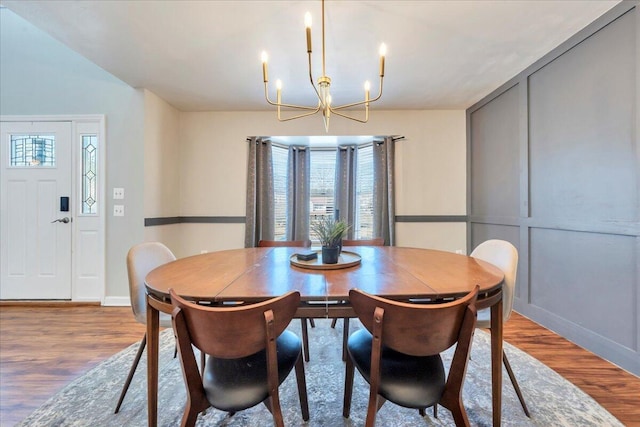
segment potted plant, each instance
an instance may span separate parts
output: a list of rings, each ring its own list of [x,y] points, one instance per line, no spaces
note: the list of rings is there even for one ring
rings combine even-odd
[[[350,226],[346,222],[339,220],[335,220],[328,217],[322,217],[311,223],[311,230],[320,241],[322,248],[322,262],[326,264],[336,264],[340,253],[342,240]]]

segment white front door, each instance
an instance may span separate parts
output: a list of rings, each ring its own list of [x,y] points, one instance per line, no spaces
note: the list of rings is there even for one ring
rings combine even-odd
[[[0,223],[0,299],[71,299],[72,217],[72,127],[71,122],[0,122],[0,136],[1,140],[0,155],[1,188],[0,203],[1,218]]]

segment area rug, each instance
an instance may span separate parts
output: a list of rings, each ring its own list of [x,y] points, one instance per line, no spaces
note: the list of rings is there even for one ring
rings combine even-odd
[[[135,344],[108,359],[64,388],[18,425],[23,426],[147,426],[146,381],[146,356],[141,362],[119,413],[112,414],[138,345]],[[596,426],[600,427],[623,426],[620,422],[587,395],[540,362],[505,342],[505,348],[531,412],[531,419],[525,416],[508,377],[504,371],[502,418],[504,426]],[[369,386],[356,371],[351,416],[348,420],[342,417],[342,404],[344,384],[344,364],[341,359],[341,325],[332,330],[328,320],[316,320],[316,327],[309,330],[311,360],[305,364],[310,415],[308,423],[302,420],[293,372],[280,388],[280,393],[285,424],[289,426],[332,427],[352,427],[364,425]],[[478,329],[475,335],[463,393],[463,399],[471,424],[477,426],[492,426],[491,401],[490,349],[489,334]],[[161,332],[158,426],[179,426],[186,397],[179,360],[173,358],[174,341],[171,329]],[[449,410],[439,408],[437,420],[429,408],[426,416],[421,417],[418,412],[388,402],[378,411],[377,426],[454,426]],[[267,426],[273,424],[271,415],[262,404],[229,417],[225,412],[210,409],[198,418],[197,426]],[[299,334],[300,322],[294,321],[289,328]],[[445,364],[449,363],[452,353],[451,349],[444,354]],[[352,321],[352,331],[361,326],[358,322]]]

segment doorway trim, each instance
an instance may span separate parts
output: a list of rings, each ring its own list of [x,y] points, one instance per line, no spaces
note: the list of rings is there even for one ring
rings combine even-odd
[[[104,305],[106,287],[105,266],[106,247],[105,249],[106,219],[106,138],[105,115],[0,115],[0,122],[70,122],[72,129],[72,169],[71,174],[73,196],[71,205],[73,210],[71,228],[71,301],[84,302],[99,302]],[[84,215],[80,213],[82,189],[82,136],[88,134],[97,135],[98,143],[97,181],[98,207],[96,214]]]

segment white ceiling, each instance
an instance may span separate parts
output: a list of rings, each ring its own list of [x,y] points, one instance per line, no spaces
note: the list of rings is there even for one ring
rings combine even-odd
[[[263,49],[269,52],[269,77],[273,83],[279,77],[283,82],[283,102],[316,105],[309,82],[303,17],[307,10],[313,15],[314,79],[321,74],[321,2],[317,0],[160,1],[156,0],[89,1],[55,0],[3,0],[2,4],[133,87],[147,88],[182,111],[256,111],[270,108],[265,104],[260,54]],[[399,109],[465,109],[511,78],[614,6],[620,1],[578,0],[484,1],[328,0],[326,4],[326,72],[331,77],[334,105],[362,100],[364,80],[372,81],[372,93],[377,93],[379,62],[377,51],[381,41],[388,45],[383,98],[371,107],[384,110]]]

